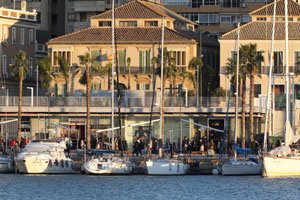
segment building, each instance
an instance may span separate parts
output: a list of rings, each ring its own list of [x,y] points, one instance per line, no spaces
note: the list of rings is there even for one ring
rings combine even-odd
[[[140,1],[132,1],[115,9],[115,38],[117,53],[116,57],[118,61],[117,64],[120,71],[119,81],[122,88],[126,90],[131,90],[125,95],[135,95],[138,99],[140,90],[142,95],[145,90],[150,96],[152,90],[158,90],[160,83],[160,78],[154,79],[153,75],[154,71],[153,67],[158,67],[151,64],[153,58],[158,58],[160,54],[162,42],[162,24],[164,27],[164,48],[168,51],[178,67],[179,71],[189,71],[188,66],[189,62],[192,58],[197,56],[197,42],[191,38],[187,37],[176,31],[176,28],[179,27],[184,30],[189,30],[193,31],[195,24],[172,12],[168,13],[168,11],[162,7],[148,2]],[[74,68],[79,65],[79,55],[83,55],[88,52],[97,59],[97,64],[104,69],[111,61],[109,57],[113,54],[111,50],[112,22],[112,10],[91,17],[91,27],[53,39],[48,42],[48,47],[52,62],[53,68],[58,68],[57,58],[61,56],[65,57],[69,64]],[[67,92],[71,94],[77,94],[81,91],[85,92],[85,86],[79,83],[80,73],[73,76],[73,84],[69,84],[68,92],[63,90],[65,82],[63,79],[55,79],[55,94],[62,97]],[[92,82],[92,94],[102,93],[100,91],[109,91],[110,83],[108,75],[94,75]],[[193,83],[177,76],[173,79],[169,78],[166,84],[170,92],[179,90],[177,88],[187,88],[187,90],[194,91]],[[138,119],[134,114],[128,113],[126,123],[136,123],[144,120]],[[154,129],[156,135],[159,129]],[[128,59],[132,60],[128,65]],[[133,135],[127,135],[130,139]],[[129,122],[130,116],[133,121]],[[107,116],[111,115],[110,111]]]
[[[15,84],[14,78],[11,71],[10,66],[14,64],[14,57],[16,53],[20,50],[26,51],[29,62],[30,69],[28,73],[28,79],[32,79],[35,68],[35,55],[36,33],[36,12],[29,12],[25,10],[19,10],[7,9],[2,7],[0,14],[0,27],[2,31],[1,38],[0,54],[1,56],[1,67],[0,74],[2,82],[2,86],[9,87],[13,87]]]
[[[289,18],[289,57],[285,58],[285,39],[284,8],[284,0],[277,1],[276,24],[275,39],[273,56],[274,62],[272,88],[275,98],[274,104],[275,108],[272,127],[274,136],[281,135],[285,121],[285,94],[287,89],[285,82],[285,65],[287,58],[289,63],[289,70],[290,84],[294,87],[290,92],[296,100],[292,102],[292,113],[291,122],[296,131],[299,132],[299,100],[300,84],[300,80],[298,75],[300,50],[299,46],[300,42],[300,20],[299,16],[300,12],[300,5],[294,1],[290,0],[288,2]],[[243,45],[252,43],[257,44],[258,50],[262,51],[265,59],[260,64],[260,69],[258,73],[255,77],[255,97],[267,97],[268,78],[268,74],[270,63],[269,57],[271,50],[272,18],[273,18],[274,2],[267,5],[250,13],[252,21],[240,27],[240,44]],[[220,53],[220,84],[228,89],[230,81],[228,76],[226,76],[226,64],[231,56],[237,51],[236,47],[237,35],[237,29],[225,34],[220,38],[220,49],[223,49]],[[249,91],[249,80],[248,78],[246,91]]]
[[[260,0],[164,0],[164,4],[170,9],[192,21],[199,23],[201,27],[202,32],[207,36],[211,37],[218,38],[223,34],[228,32],[235,28],[235,23],[239,20],[243,24],[250,22],[251,18],[249,15],[249,13],[263,6],[270,1]]]
[[[24,50],[27,54],[27,58],[29,61],[29,69],[25,82],[29,84],[36,80],[35,72],[36,54],[36,22],[37,12],[29,12],[24,9],[22,10],[6,9],[8,8],[0,7],[0,28],[1,32],[0,37],[0,75],[1,83],[0,94],[6,98],[2,98],[2,106],[7,106],[9,102],[7,96],[18,96],[18,84],[15,77],[12,73],[11,65],[15,65],[15,61],[14,57],[19,50]],[[16,131],[16,126],[11,125],[8,129],[12,131]],[[7,130],[7,128],[5,125],[1,125],[1,130]],[[5,115],[3,112],[1,116]]]

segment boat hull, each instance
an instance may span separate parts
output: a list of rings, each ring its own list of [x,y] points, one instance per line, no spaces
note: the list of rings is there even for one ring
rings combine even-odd
[[[300,157],[273,157],[265,156],[263,160],[264,169],[263,176],[268,177],[276,177],[281,176],[279,177],[286,176],[300,176]]]
[[[4,157],[0,157],[0,173],[11,173],[15,172],[15,166],[13,160],[9,158]]]
[[[83,169],[86,174],[105,175],[124,175],[131,174],[132,170],[132,164],[128,162],[118,161],[101,161],[97,159],[94,159],[89,161],[83,165]]]
[[[186,174],[189,167],[188,168],[188,164],[186,164],[183,162],[179,160],[148,160],[147,162],[146,160],[147,174],[150,175],[184,175]]]
[[[50,161],[45,159],[17,159],[16,161],[17,169],[19,173],[32,174],[64,174],[75,173],[73,161],[69,160],[54,161]]]
[[[258,164],[248,165],[243,163],[237,164],[227,163],[222,165],[221,170],[221,174],[226,176],[226,175],[230,176],[239,175],[261,175],[262,173],[262,164],[260,161]]]

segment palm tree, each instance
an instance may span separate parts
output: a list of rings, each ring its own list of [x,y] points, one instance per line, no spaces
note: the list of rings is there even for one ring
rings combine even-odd
[[[65,96],[68,96],[68,86],[69,78],[70,68],[68,64],[66,59],[63,57],[58,57],[58,63],[63,76],[65,80],[65,92],[66,90]]]
[[[87,110],[86,121],[86,133],[87,139],[86,137],[87,143],[87,148],[90,149],[91,149],[91,143],[90,124],[90,92],[91,78],[90,73],[91,67],[91,63],[93,63],[92,59],[89,53],[85,53],[85,55],[79,55],[79,60],[81,65],[85,66],[85,71],[83,74],[82,78],[80,79],[80,83],[85,84],[86,84],[86,106]]]
[[[41,84],[43,88],[51,89],[50,88],[51,81],[55,78],[54,77],[52,73],[52,70],[51,61],[49,57],[45,57],[39,60],[38,59],[39,73],[39,79],[41,80]]]
[[[130,71],[131,59],[129,56],[126,61],[127,62],[128,74],[128,88],[127,86],[128,90],[130,90],[130,78],[131,74]]]
[[[250,103],[249,128],[249,132],[251,144],[254,142],[254,78],[257,73],[259,70],[259,65],[263,60],[264,62],[264,57],[262,56],[262,52],[257,50],[257,44],[253,44],[249,43],[251,44],[241,46],[241,53],[244,58],[246,58],[245,62],[247,69],[247,75],[250,76]]]
[[[19,82],[19,96],[18,115],[18,127],[17,140],[20,145],[21,137],[21,127],[22,109],[22,101],[23,85],[23,81],[25,78],[28,71],[28,66],[29,62],[24,51],[20,50],[14,57],[15,61],[15,63],[13,66],[13,73],[18,80]]]
[[[189,69],[195,70],[195,73],[194,77],[199,77],[201,78],[200,80],[196,79],[200,82],[202,82],[202,73],[203,63],[201,59],[197,57],[193,57],[189,63],[188,68],[189,66]],[[197,93],[198,94],[199,94],[199,90],[200,90],[202,94],[202,88],[195,88],[198,90]],[[197,99],[197,102],[199,102],[199,99]],[[198,82],[197,84],[199,84]]]

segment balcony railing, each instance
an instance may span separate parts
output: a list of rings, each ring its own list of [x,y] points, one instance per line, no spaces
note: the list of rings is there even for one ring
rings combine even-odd
[[[39,97],[33,97],[33,107],[86,107],[86,97],[53,97],[41,96]],[[152,97],[121,97],[121,102],[120,106],[123,108],[150,108],[152,104]],[[197,97],[165,97],[165,108],[180,107],[186,107],[190,108],[193,107],[197,108]],[[224,97],[203,97],[198,100],[198,107],[207,108],[227,108],[228,98]],[[91,97],[90,106],[93,107],[111,107],[111,97]],[[0,96],[0,107],[14,106],[18,107],[18,101],[19,97],[15,96]],[[28,96],[24,96],[22,100],[22,105],[25,107],[30,107],[32,98]],[[263,108],[265,104],[265,99],[256,98],[255,105],[256,108]],[[159,96],[154,98],[154,107],[160,107],[160,100]],[[235,107],[235,99],[231,97],[229,104],[231,108]],[[114,107],[118,107],[117,100],[117,96],[115,96],[115,101]],[[241,105],[241,99],[239,99],[239,105]],[[38,98],[38,103],[36,99],[36,98]]]
[[[285,72],[285,67],[283,66],[274,66],[273,69],[273,74],[275,75],[284,74]],[[296,66],[289,66],[289,72],[292,73],[296,74],[300,74],[300,66],[298,65]],[[261,66],[261,67],[259,71],[260,74],[264,74],[267,75],[269,74],[269,70],[270,66]],[[229,67],[225,66],[221,66],[220,69],[220,74],[227,74],[227,68]]]

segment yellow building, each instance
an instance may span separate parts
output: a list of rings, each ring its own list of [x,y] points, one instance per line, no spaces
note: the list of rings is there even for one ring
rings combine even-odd
[[[277,135],[281,134],[284,126],[285,118],[284,114],[285,104],[285,93],[286,89],[285,84],[285,67],[286,59],[288,59],[290,76],[290,82],[294,89],[290,91],[298,100],[300,91],[300,79],[297,75],[299,70],[300,48],[300,5],[294,1],[288,0],[289,26],[289,38],[288,42],[289,48],[289,57],[285,58],[285,35],[284,12],[284,0],[277,1],[276,14],[275,39],[273,57],[274,61],[272,87],[272,92],[275,96],[275,109],[272,122],[273,135]],[[240,45],[253,44],[257,44],[257,49],[263,52],[264,62],[259,63],[260,67],[258,74],[255,77],[255,94],[256,100],[264,101],[267,95],[268,81],[268,74],[270,63],[269,57],[271,50],[272,21],[273,17],[274,2],[267,5],[250,13],[252,21],[240,27]],[[226,65],[229,59],[237,50],[236,46],[237,40],[238,29],[236,29],[223,35],[220,39],[220,83],[225,89],[229,90],[230,77],[226,75]],[[294,108],[292,114],[291,121],[296,130],[298,130],[299,122],[299,103],[297,99],[292,104]],[[246,90],[248,102],[249,90],[249,78],[247,78],[247,85]]]

